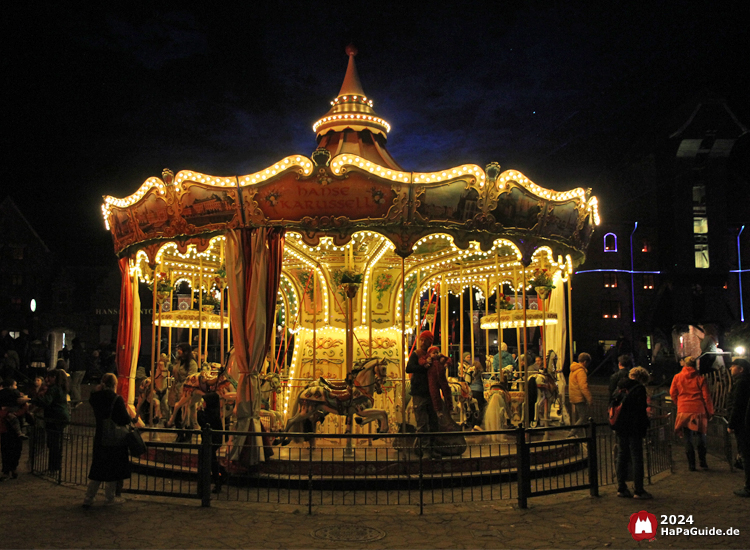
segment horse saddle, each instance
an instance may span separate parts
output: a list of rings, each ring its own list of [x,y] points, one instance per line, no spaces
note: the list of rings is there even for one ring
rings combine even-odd
[[[332,389],[327,385],[320,384],[322,385],[308,387],[300,396],[306,399],[320,400],[324,401],[328,398],[343,402],[352,400],[353,394],[351,388],[341,389]]]
[[[342,382],[331,382],[327,380],[321,376],[319,379],[319,384],[328,388],[334,391],[344,391],[351,392],[351,384],[347,383],[346,381]]]

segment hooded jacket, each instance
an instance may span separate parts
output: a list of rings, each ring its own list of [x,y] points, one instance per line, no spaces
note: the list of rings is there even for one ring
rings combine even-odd
[[[677,413],[706,413],[710,416],[714,414],[714,409],[708,387],[707,381],[692,367],[685,365],[679,373],[674,376],[670,389],[670,395],[672,400],[677,406]]]
[[[577,362],[571,363],[569,379],[569,399],[572,404],[592,403],[592,397],[588,385],[586,368],[581,364]]]

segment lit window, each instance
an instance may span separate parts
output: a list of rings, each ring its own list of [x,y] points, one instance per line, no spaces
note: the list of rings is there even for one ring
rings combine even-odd
[[[698,184],[693,186],[692,195],[693,222],[694,244],[694,257],[695,267],[699,269],[706,269],[710,267],[708,243],[708,221],[706,203],[706,184]]]
[[[604,237],[604,252],[617,252],[617,236],[613,233],[607,233]]]
[[[652,248],[651,244],[648,239],[643,239],[642,241],[641,252],[647,253],[648,252],[652,252]]]
[[[604,288],[617,288],[618,284],[617,277],[617,273],[604,273]]]
[[[643,277],[643,288],[647,290],[653,290],[654,288],[654,278],[653,274],[644,274]]]
[[[706,236],[695,235],[694,253],[695,257],[695,267],[701,269],[706,269],[710,267],[708,244],[706,241]]]
[[[602,317],[606,319],[616,319],[620,318],[621,314],[620,302],[612,300],[606,300],[602,302]]]

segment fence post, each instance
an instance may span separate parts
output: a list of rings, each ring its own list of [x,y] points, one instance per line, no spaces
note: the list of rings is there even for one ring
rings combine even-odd
[[[420,515],[423,515],[423,453],[422,436],[422,432],[416,433],[418,446],[417,444],[419,459],[419,495],[420,511]]]
[[[589,418],[590,430],[590,436],[588,440],[589,477],[590,491],[590,496],[599,497],[598,468],[597,437],[596,430],[596,424],[593,418]]]
[[[314,450],[315,440],[315,434],[313,433],[310,439],[309,444],[308,472],[308,515],[312,515],[312,500],[313,482],[312,463],[312,459]]]
[[[518,504],[519,508],[524,509],[528,508],[527,502],[530,490],[530,450],[526,441],[526,431],[521,425],[516,431],[517,458],[516,456],[518,496]]]
[[[198,470],[198,475],[199,479],[198,484],[202,507],[210,507],[211,483],[211,468],[212,446],[212,431],[210,425],[206,424],[203,428],[201,434],[201,445],[199,453]]]

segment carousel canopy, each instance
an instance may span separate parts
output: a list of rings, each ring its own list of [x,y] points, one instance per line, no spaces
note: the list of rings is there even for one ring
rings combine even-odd
[[[404,258],[421,284],[427,284],[426,266],[440,267],[448,286],[471,282],[471,277],[494,277],[492,285],[513,281],[514,266],[529,266],[542,250],[546,259],[537,265],[553,267],[568,272],[583,261],[594,226],[599,223],[597,200],[588,189],[578,188],[561,192],[539,186],[516,170],[504,170],[494,161],[483,168],[472,163],[429,172],[403,171],[385,148],[389,124],[375,113],[372,100],[364,94],[354,62],[355,48],[348,47],[349,60],[344,82],[329,111],[313,125],[319,147],[309,156],[295,153],[249,175],[215,176],[188,170],[163,172],[162,177],[148,178],[134,194],[122,199],[105,196],[102,208],[106,225],[112,233],[116,255],[154,266],[162,259],[198,264],[197,256],[204,254],[203,270],[216,270],[221,263],[218,250],[211,250],[213,240],[232,229],[275,226],[287,229],[285,263],[310,267],[333,259],[344,266],[347,253],[358,266],[378,261],[394,264]],[[160,252],[167,242],[175,249],[171,257]]]

